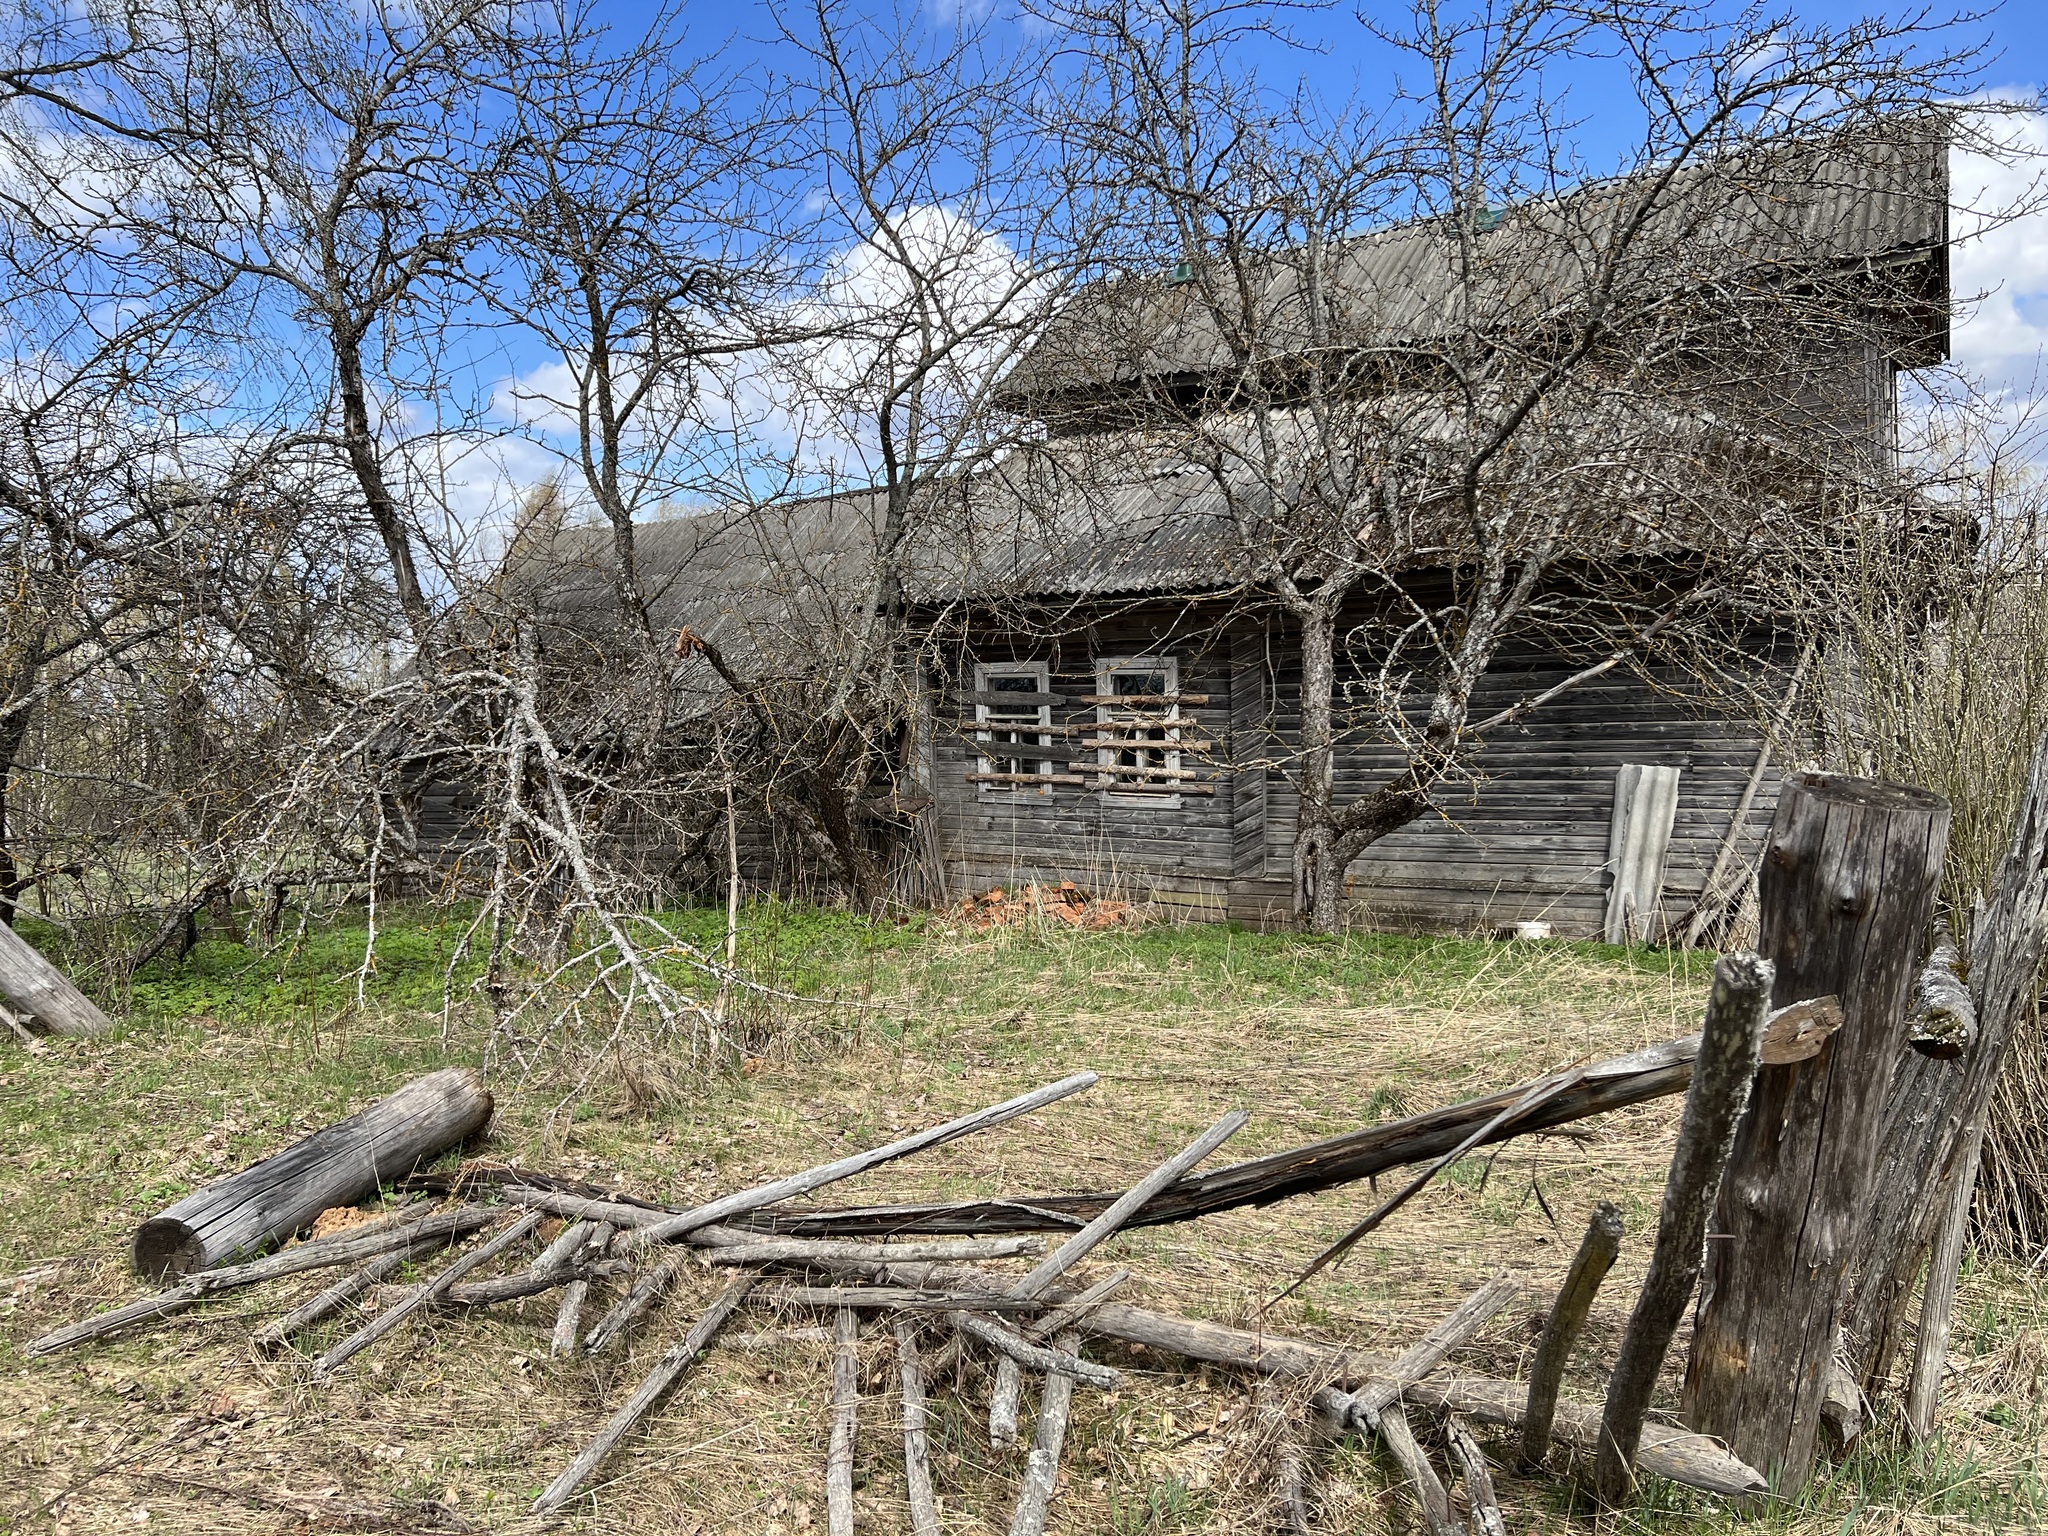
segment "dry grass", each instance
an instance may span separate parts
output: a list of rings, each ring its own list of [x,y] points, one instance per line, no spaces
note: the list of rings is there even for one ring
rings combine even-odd
[[[746,1076],[674,1097],[626,1090],[562,1118],[546,1084],[506,1091],[490,1151],[670,1200],[697,1198],[823,1159],[1087,1065],[1102,1085],[1043,1114],[830,1190],[831,1202],[1116,1186],[1240,1103],[1256,1116],[1222,1157],[1238,1158],[1496,1087],[1584,1056],[1619,1051],[1689,1029],[1703,992],[1697,964],[1581,947],[1356,939],[1337,945],[1199,929],[1083,934],[1031,930],[903,935],[825,963],[898,1009],[861,1015],[829,1051],[788,1030]],[[37,1363],[18,1354],[27,1337],[139,1290],[119,1251],[132,1219],[191,1182],[240,1163],[439,1056],[436,1017],[394,1006],[313,1039],[307,1021],[162,1022],[112,1042],[0,1057],[0,1197],[14,1217],[0,1237],[0,1274],[43,1271],[32,1283],[0,1288],[0,1516],[24,1531],[530,1530],[524,1509],[718,1283],[707,1274],[670,1302],[626,1358],[550,1363],[551,1298],[485,1318],[438,1318],[391,1339],[324,1390],[247,1350],[250,1330],[317,1286],[240,1293],[158,1329]],[[1593,1200],[1620,1202],[1632,1234],[1592,1326],[1571,1390],[1594,1397],[1644,1262],[1677,1104],[1667,1100],[1458,1169],[1336,1270],[1272,1313],[1269,1326],[1372,1347],[1398,1348],[1497,1267],[1525,1276],[1530,1300],[1500,1317],[1469,1352],[1473,1364],[1514,1376]],[[821,1529],[827,1347],[793,1342],[762,1351],[715,1350],[571,1516],[592,1532],[802,1532]],[[1824,1490],[1759,1517],[1765,1529],[1806,1532],[2009,1528],[2011,1492],[2035,1488],[2048,1303],[2008,1267],[1968,1276],[1946,1447],[1921,1459],[1879,1446],[1845,1464]],[[1218,1532],[1261,1528],[1267,1493],[1246,1382],[1103,1346],[1132,1379],[1119,1394],[1079,1393],[1055,1531]],[[1370,1192],[1351,1190],[1119,1238],[1101,1260],[1134,1268],[1133,1299],[1235,1320],[1359,1213]],[[1024,1457],[988,1450],[979,1379],[939,1384],[934,1460],[948,1530],[1005,1530]],[[885,1331],[871,1329],[857,1476],[863,1530],[907,1530]],[[1369,1454],[1349,1445],[1324,1460],[1318,1527],[1334,1531],[1406,1530],[1404,1507]],[[1501,1479],[1514,1531],[1595,1529],[1553,1479]],[[1661,1489],[1644,1509],[1596,1522],[1612,1531],[1697,1529],[1724,1519],[1705,1499]]]

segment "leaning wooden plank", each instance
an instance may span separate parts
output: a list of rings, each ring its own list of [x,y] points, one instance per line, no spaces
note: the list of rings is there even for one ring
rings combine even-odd
[[[316,1380],[327,1378],[354,1356],[397,1329],[415,1313],[432,1302],[464,1276],[499,1255],[533,1231],[543,1219],[541,1213],[531,1211],[482,1246],[454,1260],[429,1281],[419,1286],[403,1301],[385,1311],[359,1331],[333,1346],[314,1362],[313,1373]]]
[[[550,1341],[550,1354],[557,1357],[572,1356],[577,1353],[580,1339],[582,1310],[588,1293],[589,1280],[575,1277],[564,1287]],[[599,1219],[591,1226],[586,1240],[589,1251],[599,1253],[605,1252],[615,1229],[609,1222]]]
[[[1018,1364],[1039,1371],[1063,1371],[1092,1386],[1113,1391],[1123,1382],[1122,1374],[1113,1369],[1080,1359],[1070,1352],[1046,1348],[1032,1343],[1013,1330],[973,1313],[959,1311],[948,1315],[956,1328],[979,1339]]]
[[[928,1414],[923,1370],[918,1348],[916,1323],[907,1318],[899,1318],[894,1326],[903,1403],[903,1429],[907,1496],[913,1536],[939,1536],[940,1530],[931,1479],[927,1424]]]
[[[681,1342],[669,1350],[605,1427],[544,1491],[532,1507],[534,1513],[548,1513],[559,1508],[575,1495],[608,1454],[659,1401],[708,1344],[745,1297],[754,1283],[751,1277],[742,1277],[729,1284]]]
[[[167,1290],[47,1334],[24,1347],[24,1353],[34,1358],[112,1334],[131,1326],[174,1314],[215,1293],[323,1268],[361,1263],[387,1253],[448,1241],[492,1222],[499,1213],[464,1207],[415,1220],[411,1225],[361,1237],[346,1232],[303,1244],[248,1263],[202,1272]]]
[[[32,945],[4,923],[0,923],[0,997],[12,1005],[12,1011],[25,1017],[32,1026],[58,1036],[95,1038],[111,1032],[113,1025],[106,1015]]]
[[[1194,1167],[1248,1122],[1249,1112],[1233,1109],[1178,1152],[1150,1172],[1084,1228],[1071,1237],[1011,1289],[1010,1296],[1029,1300],[1042,1295],[1065,1273],[1116,1232],[1156,1194]]]
[[[678,1240],[693,1231],[771,1205],[892,1161],[1005,1123],[1093,1086],[1099,1080],[1094,1072],[1081,1072],[1040,1088],[898,1140],[770,1183],[730,1194],[636,1231],[634,1240],[637,1245]]]
[[[1318,1395],[1318,1406],[1340,1425],[1371,1431],[1377,1427],[1377,1417],[1398,1400],[1407,1387],[1427,1377],[1454,1351],[1464,1345],[1521,1293],[1520,1282],[1504,1272],[1485,1283],[1395,1361],[1391,1367],[1348,1395],[1329,1389]]]
[[[1923,1293],[1919,1324],[1906,1399],[1905,1423],[1910,1438],[1922,1442],[1932,1434],[1941,1379],[1946,1363],[1960,1264],[1967,1236],[1985,1133],[1985,1119],[1981,1114],[1968,1131],[1955,1171],[1954,1186],[1932,1246]]]
[[[134,1235],[130,1254],[136,1271],[151,1279],[182,1276],[258,1250],[298,1232],[327,1208],[355,1205],[425,1161],[468,1139],[489,1120],[493,1102],[478,1072],[467,1068],[448,1068],[416,1079],[370,1107],[192,1195],[142,1223]]]
[[[259,1353],[269,1354],[285,1349],[293,1338],[327,1320],[369,1289],[396,1274],[410,1256],[409,1251],[401,1250],[383,1256],[307,1301],[291,1312],[267,1325],[253,1336],[252,1344]]]
[[[1633,1461],[1651,1399],[1668,1347],[1699,1279],[1707,1227],[1758,1067],[1774,972],[1773,964],[1752,953],[1725,954],[1716,962],[1696,1074],[1689,1090],[1660,1210],[1659,1225],[1650,1265],[1622,1340],[1609,1385],[1594,1478],[1600,1498],[1619,1504],[1633,1486]]]
[[[1573,1263],[1548,1315],[1529,1374],[1528,1409],[1524,1421],[1520,1454],[1523,1465],[1532,1470],[1541,1466],[1549,1450],[1552,1417],[1570,1353],[1582,1331],[1596,1293],[1618,1255],[1623,1226],[1620,1210],[1609,1201],[1600,1201],[1595,1208]]]
[[[1215,1170],[1189,1173],[1162,1191],[1126,1223],[1127,1227],[1174,1223],[1237,1208],[1258,1207],[1361,1180],[1398,1167],[1430,1161],[1455,1148],[1553,1076],[1509,1089]],[[744,1226],[791,1236],[841,1236],[1057,1230],[1090,1220],[1114,1203],[1121,1191],[783,1213],[763,1210],[744,1219]],[[1555,1129],[1580,1120],[1686,1090],[1691,1079],[1697,1034],[1589,1065],[1574,1087],[1504,1122],[1474,1144],[1481,1146]],[[1773,1014],[1764,1060],[1772,1066],[1806,1060],[1817,1054],[1841,1020],[1839,1002],[1830,997],[1800,1001]]]
[[[1025,1472],[1009,1536],[1042,1536],[1055,1490],[1076,1378],[1059,1370],[1048,1375],[1033,1446],[1028,1454]],[[1056,1336],[1054,1347],[1065,1354],[1077,1354],[1081,1342],[1079,1332],[1069,1330]]]
[[[852,1308],[840,1308],[835,1319],[835,1346],[832,1365],[832,1415],[825,1476],[827,1515],[827,1536],[854,1536],[853,1471],[859,1392],[858,1315]]]
[[[1414,1436],[1403,1408],[1394,1402],[1379,1415],[1377,1426],[1380,1441],[1415,1491],[1431,1536],[1467,1536],[1464,1527],[1452,1515],[1445,1487]]]
[[[1473,1536],[1508,1536],[1506,1523],[1482,1448],[1461,1415],[1448,1416],[1446,1427],[1448,1445],[1459,1466],[1472,1519]]]
[[[800,1265],[819,1259],[848,1259],[884,1262],[954,1261],[1009,1258],[1043,1253],[1044,1240],[1033,1235],[1010,1235],[986,1238],[963,1238],[887,1243],[821,1239],[763,1239],[714,1249],[706,1256],[713,1265]]]
[[[584,1352],[590,1354],[600,1353],[621,1336],[658,1302],[694,1261],[689,1255],[678,1254],[665,1259],[633,1286],[589,1332],[584,1339]]]

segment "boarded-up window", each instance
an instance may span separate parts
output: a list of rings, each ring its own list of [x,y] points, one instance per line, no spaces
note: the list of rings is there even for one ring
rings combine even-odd
[[[977,666],[976,673],[977,740],[988,745],[980,758],[976,780],[983,793],[1046,793],[1050,787],[1031,784],[1031,779],[1050,778],[1055,765],[1045,751],[1053,738],[1042,729],[1052,724],[1050,706],[1045,700],[1048,684],[1048,668],[1043,662]],[[1040,748],[1028,753],[1003,753],[1004,746]]]
[[[1178,805],[1181,768],[1178,662],[1172,657],[1100,658],[1097,663],[1097,787],[1154,802]]]

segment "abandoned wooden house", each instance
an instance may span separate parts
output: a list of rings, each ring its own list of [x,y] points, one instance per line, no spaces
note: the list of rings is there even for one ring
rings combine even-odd
[[[932,639],[917,681],[922,717],[905,742],[893,806],[912,819],[931,894],[1064,880],[1247,923],[1286,923],[1293,913],[1302,675],[1297,624],[1248,577],[1243,534],[1210,468],[1163,450],[1152,412],[1201,413],[1209,395],[1231,395],[1233,362],[1201,320],[1184,271],[1082,296],[1006,386],[1010,409],[1042,424],[1037,439],[991,475],[1008,498],[909,543],[900,567],[915,626]],[[1741,886],[1774,808],[1779,774],[1762,725],[1793,672],[1791,642],[1766,625],[1747,642],[1767,697],[1731,705],[1676,663],[1631,661],[1585,681],[1487,739],[1466,773],[1436,790],[1430,811],[1365,849],[1345,876],[1351,917],[1367,925],[1443,932],[1500,931],[1519,924],[1562,936],[1655,937],[1684,926],[1713,884],[1717,901]],[[1757,283],[1826,285],[1839,325],[1804,326],[1796,358],[1751,359],[1744,385],[1797,403],[1807,439],[1791,455],[1860,460],[1881,480],[1895,459],[1898,376],[1948,355],[1947,144],[1932,135],[1766,192],[1737,214],[1716,213]],[[867,493],[781,508],[768,534],[757,517],[675,518],[640,530],[640,568],[659,623],[766,649],[814,644],[834,603],[856,606],[874,565],[881,500]],[[1344,246],[1355,346],[1427,348],[1453,293],[1439,232],[1414,224]],[[1472,700],[1475,717],[1554,687],[1583,666],[1532,632],[1501,646]],[[1340,799],[1365,792],[1405,767],[1405,749],[1362,728],[1338,742],[1334,774]],[[555,572],[603,572],[610,535],[564,528],[546,556]],[[772,859],[765,833],[754,844],[759,879],[796,879],[792,852]],[[1630,549],[1640,565],[1682,553],[1682,531]],[[1360,587],[1341,619],[1348,628],[1389,594]],[[1086,485],[1037,469],[1117,462]],[[1422,560],[1401,575],[1418,592],[1448,579]],[[1350,678],[1364,677],[1371,658],[1349,658]],[[1105,313],[1124,327],[1106,343]],[[1282,263],[1270,283],[1298,281]]]

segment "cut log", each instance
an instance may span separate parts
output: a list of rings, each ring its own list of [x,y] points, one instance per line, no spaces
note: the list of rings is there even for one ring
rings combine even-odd
[[[828,1536],[854,1536],[853,1473],[859,1392],[858,1315],[852,1308],[842,1308],[837,1312],[832,1370],[832,1416],[825,1475]]]
[[[92,1038],[109,1034],[113,1027],[109,1017],[25,939],[4,923],[0,923],[0,998],[4,998],[15,1015],[30,1026],[58,1036]]]
[[[987,1344],[1018,1365],[1042,1372],[1064,1371],[1090,1386],[1113,1391],[1123,1383],[1122,1374],[1110,1368],[1080,1359],[1070,1352],[1047,1348],[1032,1343],[1020,1334],[987,1318],[957,1310],[948,1317],[955,1327]]]
[[[1057,1487],[1058,1472],[1076,1378],[1064,1372],[1054,1371],[1047,1378],[1033,1447],[1028,1454],[1022,1485],[1010,1529],[1010,1536],[1043,1536],[1051,1502]],[[1076,1354],[1081,1343],[1078,1332],[1068,1331],[1056,1336],[1055,1349],[1068,1354]]]
[[[1399,1400],[1402,1393],[1434,1372],[1452,1352],[1471,1340],[1481,1328],[1520,1294],[1521,1282],[1504,1273],[1483,1284],[1456,1309],[1395,1360],[1390,1368],[1347,1395],[1329,1387],[1317,1394],[1317,1406],[1335,1425],[1372,1432],[1384,1410]]]
[[[1799,1492],[1811,1469],[1847,1275],[1870,1204],[1874,1160],[1883,1135],[1887,1092],[1902,1046],[1903,1023],[1921,941],[1928,931],[1948,828],[1949,805],[1926,791],[1829,775],[1797,774],[1784,784],[1760,878],[1761,951],[1774,964],[1780,1000],[1831,993],[1840,997],[1845,1023],[1810,1062],[1761,1071],[1740,1127],[1712,1224],[1718,1239],[1707,1257],[1686,1380],[1687,1422],[1725,1439],[1787,1498]]]
[[[410,1258],[409,1251],[402,1250],[384,1255],[335,1285],[324,1290],[291,1312],[267,1325],[253,1336],[252,1344],[260,1354],[274,1354],[289,1346],[291,1340],[335,1315],[366,1291],[395,1275]]]
[[[1956,974],[1960,956],[1953,942],[1944,937],[1935,947],[1916,982],[1912,1008],[1908,1018],[1908,1044],[1922,1055],[1939,1060],[1959,1060],[1976,1038],[1976,1010],[1969,991]]]
[[[1477,1147],[1557,1129],[1583,1119],[1686,1090],[1699,1042],[1694,1035],[1588,1065],[1575,1085],[1516,1116],[1501,1117],[1532,1092],[1556,1081],[1557,1073],[1484,1096],[1173,1181],[1125,1222],[1127,1228],[1174,1223],[1243,1207],[1260,1207],[1442,1157],[1494,1121],[1500,1123],[1472,1144]],[[1059,1230],[1080,1227],[1110,1207],[1123,1191],[792,1212],[758,1211],[739,1220],[743,1227],[790,1236],[842,1237]],[[1841,1022],[1839,1003],[1830,995],[1793,1004],[1774,1013],[1766,1040],[1766,1064],[1788,1064],[1813,1058]],[[558,1194],[564,1214],[590,1208]]]
[[[175,1314],[216,1293],[323,1268],[362,1263],[393,1251],[419,1252],[462,1236],[499,1218],[497,1212],[469,1207],[418,1218],[412,1224],[361,1237],[352,1232],[339,1233],[246,1263],[193,1274],[178,1286],[44,1335],[24,1347],[24,1354],[35,1358],[115,1333],[132,1326]]]
[[[1599,1287],[1618,1255],[1623,1226],[1620,1212],[1611,1202],[1598,1202],[1571,1267],[1547,1317],[1529,1375],[1528,1401],[1520,1453],[1523,1466],[1533,1471],[1541,1467],[1549,1451],[1552,1417],[1569,1356],[1582,1330]]]
[[[295,1234],[328,1208],[356,1205],[424,1162],[465,1141],[487,1124],[493,1100],[474,1069],[448,1068],[414,1080],[378,1103],[192,1195],[141,1224],[134,1236],[131,1253],[135,1270],[146,1278],[180,1277],[262,1249]]]
[[[314,1362],[313,1375],[316,1381],[330,1377],[348,1361],[404,1324],[411,1316],[434,1301],[467,1274],[489,1262],[531,1233],[541,1222],[543,1214],[531,1211],[479,1248],[452,1261],[431,1280],[417,1287],[405,1300],[383,1312],[364,1327],[332,1347]]]
[[[1446,1425],[1447,1443],[1460,1469],[1474,1536],[1508,1536],[1506,1524],[1483,1449],[1462,1417],[1454,1414],[1448,1417]]]
[[[1041,1088],[881,1146],[718,1199],[638,1230],[635,1241],[640,1244],[675,1241],[698,1228],[713,1225],[833,1183],[880,1165],[1010,1121],[1093,1086],[1099,1080],[1094,1072],[1081,1072]]]
[[[557,1357],[574,1356],[578,1351],[582,1312],[588,1294],[589,1284],[588,1279],[574,1278],[565,1286],[550,1339],[550,1355]],[[594,1253],[605,1253],[615,1228],[608,1222],[598,1219],[592,1226],[587,1237],[588,1250]]]
[[[727,1286],[681,1342],[667,1352],[632,1395],[594,1439],[546,1489],[532,1507],[535,1513],[549,1513],[567,1504],[606,1457],[646,1414],[652,1410],[704,1349],[743,1300],[754,1283],[751,1277],[740,1277]]]
[[[1643,1425],[1666,1354],[1699,1277],[1708,1219],[1720,1192],[1724,1169],[1758,1069],[1774,971],[1772,965],[1754,954],[1726,954],[1717,961],[1694,1080],[1689,1090],[1663,1197],[1650,1266],[1626,1327],[1608,1390],[1595,1478],[1598,1494],[1610,1504],[1618,1504],[1633,1487],[1633,1464]]]
[[[894,1325],[903,1404],[903,1429],[907,1496],[913,1536],[939,1536],[940,1531],[930,1472],[925,1385],[915,1323],[908,1319],[900,1319]]]

